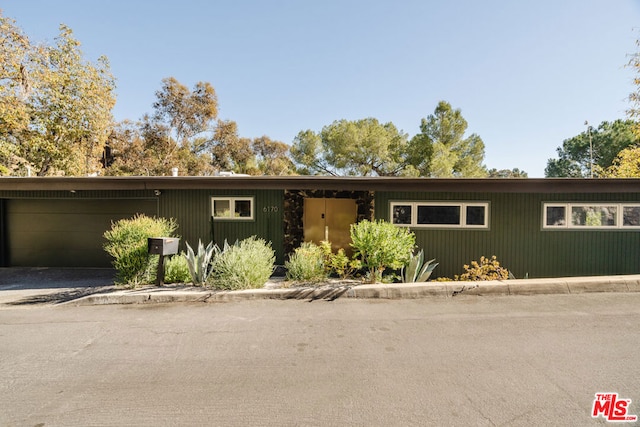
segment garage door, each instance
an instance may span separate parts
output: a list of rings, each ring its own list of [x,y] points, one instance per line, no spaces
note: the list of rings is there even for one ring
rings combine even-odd
[[[111,267],[111,260],[102,247],[105,241],[102,234],[111,227],[112,221],[131,217],[139,212],[154,217],[157,213],[157,203],[156,199],[46,200],[42,199],[32,200],[7,200],[7,245],[9,266],[50,267]]]

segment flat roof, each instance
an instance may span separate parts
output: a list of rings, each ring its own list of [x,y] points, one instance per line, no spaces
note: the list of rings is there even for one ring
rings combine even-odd
[[[271,190],[315,190],[380,191],[471,192],[516,193],[640,193],[640,179],[594,179],[572,178],[480,178],[476,179],[460,178],[445,179],[441,178],[369,177],[295,176],[249,176],[177,177],[120,177],[0,177],[0,191],[119,190],[241,189]]]

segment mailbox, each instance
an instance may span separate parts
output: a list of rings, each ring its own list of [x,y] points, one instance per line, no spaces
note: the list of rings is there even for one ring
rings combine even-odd
[[[179,238],[157,237],[159,238],[148,238],[148,254],[167,255],[173,255],[178,253]]]
[[[148,238],[148,254],[159,255],[158,266],[157,270],[156,283],[158,286],[162,286],[164,281],[164,258],[168,255],[174,255],[178,253],[179,238],[158,237],[156,238]]]

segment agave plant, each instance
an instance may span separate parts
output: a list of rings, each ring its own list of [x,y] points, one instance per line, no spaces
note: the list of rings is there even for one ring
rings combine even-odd
[[[199,241],[197,253],[194,252],[190,245],[186,242],[187,251],[184,255],[187,261],[190,275],[194,285],[203,285],[209,275],[211,270],[210,266],[212,257],[215,251],[218,252],[219,248],[212,241],[205,247],[199,239]]]
[[[440,263],[434,263],[435,259],[430,260],[425,263],[424,260],[424,253],[421,248],[417,255],[411,254],[409,261],[401,270],[401,278],[403,283],[424,282],[428,280],[433,271],[438,265]]]

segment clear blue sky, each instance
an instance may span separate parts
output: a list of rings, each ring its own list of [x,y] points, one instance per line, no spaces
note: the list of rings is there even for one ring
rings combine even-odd
[[[162,78],[172,76],[190,87],[198,81],[210,81],[218,94],[220,118],[237,121],[241,137],[267,136],[290,144],[300,130],[318,130],[335,120],[374,117],[383,122],[391,122],[411,136],[419,132],[420,119],[431,114],[441,99],[460,109],[469,125],[468,133],[478,133],[486,144],[486,165],[490,168],[521,168],[532,177],[543,177],[547,159],[554,157],[563,140],[585,131],[585,120],[596,127],[601,121],[625,118],[634,73],[625,66],[629,54],[636,51],[635,40],[640,37],[640,0],[435,1],[423,0],[211,0],[152,1],[4,0],[0,6],[6,16],[13,18],[32,40],[52,43],[61,22],[71,26],[88,60],[106,54],[117,79],[116,120],[138,119],[151,108]]]

